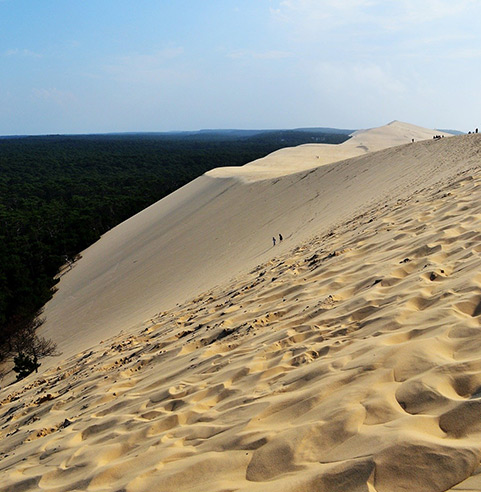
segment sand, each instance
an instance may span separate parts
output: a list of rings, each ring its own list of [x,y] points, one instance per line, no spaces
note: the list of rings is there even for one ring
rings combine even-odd
[[[414,141],[430,140],[435,135],[447,137],[452,135],[434,130],[427,129],[398,121],[394,121],[384,126],[365,130],[359,130],[353,133],[350,139],[338,145],[322,144],[306,144],[295,147],[281,149],[263,158],[254,161],[241,167],[224,167],[209,171],[207,175],[213,177],[236,177],[246,182],[264,179],[270,179],[318,167],[372,152],[405,144]]]
[[[111,252],[97,278],[90,279],[90,250],[62,279],[58,294],[83,278],[86,286],[77,296],[87,296],[90,281],[123,292],[108,264],[126,269],[111,237],[132,248],[126,255],[135,287],[149,271],[130,261],[134,254],[152,267],[156,241],[180,245],[189,235],[179,230],[185,220],[188,232],[203,213],[208,219],[193,232],[198,239],[203,228],[213,253],[191,244],[182,256],[205,264],[208,287],[170,278],[186,289],[171,295],[175,304],[139,321],[143,308],[129,320],[124,313],[111,323],[133,322],[131,328],[98,341],[96,333],[78,333],[78,348],[22,383],[3,388],[0,394],[0,491],[114,491],[139,492],[184,491],[369,492],[481,490],[481,367],[480,350],[481,282],[481,136],[468,135],[389,148],[292,174],[266,179],[204,177],[192,183],[206,202],[188,210],[189,188],[166,200],[160,210],[171,220],[172,230],[161,234],[152,230],[151,243],[140,249],[129,231],[140,231],[139,220],[156,215],[155,206],[110,233],[92,248],[97,255],[104,240]],[[210,233],[238,231],[218,269],[212,273],[212,255],[222,250]],[[281,231],[285,239],[273,248],[270,236]],[[147,291],[132,293],[139,303]],[[259,238],[260,223],[270,230]],[[191,274],[202,276],[199,264]],[[89,309],[100,312],[93,299]]]
[[[263,177],[257,171],[259,164],[211,171],[108,232],[102,239],[82,253],[82,260],[62,277],[53,300],[46,305],[44,335],[55,339],[65,357],[72,355],[98,341],[134,327],[140,328],[156,314],[256,266],[351,217],[378,201],[382,202],[409,191],[411,187],[437,179],[428,163],[443,151],[443,142],[431,140],[434,130],[421,129],[404,123],[396,122],[381,128],[360,132],[342,145],[301,146],[280,151],[284,156],[292,153],[298,172],[287,174],[285,158],[274,168],[278,153],[265,159]],[[337,161],[344,156],[346,147],[359,158],[306,170],[298,154],[310,155],[313,147],[323,161]],[[410,136],[429,138],[412,149],[410,144],[395,151],[389,149],[375,159],[363,160],[368,147],[374,150],[412,141]],[[435,164],[436,173],[450,172],[450,162]],[[283,244],[272,248],[272,238],[280,233],[286,238]],[[399,159],[404,159],[403,166],[399,166]]]

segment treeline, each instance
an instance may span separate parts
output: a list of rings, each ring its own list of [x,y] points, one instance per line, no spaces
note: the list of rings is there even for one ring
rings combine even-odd
[[[142,134],[0,138],[0,359],[8,352],[1,350],[11,342],[12,336],[26,325],[31,325],[34,317],[52,296],[55,288],[55,276],[66,261],[71,261],[82,250],[97,240],[101,234],[212,168],[223,166],[239,166],[286,146],[312,142],[339,143],[349,138],[345,133],[322,133],[315,130],[260,132],[247,136],[226,132],[209,132],[169,134]]]

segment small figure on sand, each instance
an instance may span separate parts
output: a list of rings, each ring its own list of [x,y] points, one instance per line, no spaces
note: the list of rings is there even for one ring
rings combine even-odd
[[[276,244],[276,238],[274,237],[272,237],[273,242],[273,246],[277,245]]]
[[[279,241],[281,242],[283,239],[282,233],[281,235],[279,232]]]

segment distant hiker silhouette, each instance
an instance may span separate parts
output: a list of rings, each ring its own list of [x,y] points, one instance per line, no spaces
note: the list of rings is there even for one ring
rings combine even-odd
[[[281,242],[283,240],[283,236],[279,233],[279,241]]]
[[[272,238],[273,242],[273,246],[277,245],[276,244],[276,238],[274,237]]]

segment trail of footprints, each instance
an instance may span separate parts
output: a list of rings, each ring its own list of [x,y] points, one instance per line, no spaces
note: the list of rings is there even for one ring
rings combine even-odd
[[[352,482],[352,490],[392,491],[390,479],[403,491],[416,482],[418,491],[468,490],[481,455],[481,338],[480,334],[481,294],[481,177],[464,175],[440,190],[426,189],[389,209],[381,208],[264,265],[147,322],[143,332],[120,335],[66,361],[62,365],[11,393],[5,387],[0,396],[0,491],[48,490],[58,492],[79,490],[114,491],[183,490],[200,480],[211,479],[208,490],[238,490],[222,485],[235,470],[240,470],[245,484],[240,490],[284,490],[281,479],[287,474],[299,473],[298,490],[347,490],[345,479],[355,471],[359,481]],[[440,482],[424,484],[420,476],[424,468],[393,471],[388,465],[408,449],[427,466],[439,466]],[[425,438],[401,436],[396,429],[407,418]],[[443,468],[443,461],[427,458],[431,450],[433,456],[447,456],[457,467]],[[179,476],[179,459],[185,473]],[[204,471],[214,469],[210,478]]]

